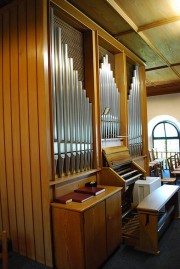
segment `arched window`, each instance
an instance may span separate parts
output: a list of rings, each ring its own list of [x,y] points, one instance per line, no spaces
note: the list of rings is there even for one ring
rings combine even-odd
[[[152,132],[153,146],[158,152],[166,152],[164,153],[173,152],[179,152],[180,150],[180,131],[178,127],[173,123],[169,121],[162,121],[155,125]]]

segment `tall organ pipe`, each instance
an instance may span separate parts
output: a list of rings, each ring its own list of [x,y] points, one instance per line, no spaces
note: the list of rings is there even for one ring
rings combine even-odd
[[[86,95],[86,91],[82,86],[82,82],[78,80],[78,71],[73,69],[73,59],[68,57],[68,44],[62,44],[61,33],[61,29],[54,24],[54,19],[53,9],[51,9],[51,49],[52,81],[53,107],[53,126],[54,142],[55,164],[56,177],[61,177],[87,170],[92,169],[92,155],[93,148],[92,125],[92,105],[89,101],[89,99]]]
[[[111,71],[111,67],[109,63],[108,62],[108,55],[105,55],[101,64],[100,67],[99,73],[100,77],[100,86],[101,108],[101,137],[102,139],[115,138],[120,135],[120,94],[116,85],[115,80],[113,76],[113,72]]]
[[[139,68],[140,67],[136,66],[133,74],[132,81],[129,92],[128,105],[128,141],[130,153],[132,157],[142,156],[142,123],[141,118],[140,93],[139,72]]]

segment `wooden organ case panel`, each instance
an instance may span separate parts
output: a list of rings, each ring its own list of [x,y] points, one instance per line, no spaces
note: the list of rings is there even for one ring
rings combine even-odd
[[[105,191],[83,203],[72,202],[67,204],[55,203],[51,203],[52,213],[53,236],[54,248],[55,268],[58,269],[98,269],[109,257],[121,243],[121,188],[111,186],[105,186]]]
[[[116,193],[116,194],[106,200],[106,228],[107,248],[107,253],[108,257],[110,256],[119,245],[121,243],[122,239],[121,229],[122,225],[121,216],[122,216],[121,207],[119,206],[121,203],[121,195],[118,194],[120,193]]]

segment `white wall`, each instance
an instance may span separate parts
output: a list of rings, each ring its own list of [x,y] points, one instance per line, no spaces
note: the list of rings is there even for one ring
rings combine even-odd
[[[151,137],[153,127],[159,122],[164,120],[168,120],[175,123],[180,129],[180,93],[176,94],[173,94],[163,95],[148,97],[147,100],[147,110],[148,130],[148,148],[151,149],[152,147],[152,135]]]

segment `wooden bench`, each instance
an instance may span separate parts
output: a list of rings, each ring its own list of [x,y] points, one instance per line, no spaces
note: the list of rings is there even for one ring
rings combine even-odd
[[[158,247],[158,241],[163,232],[167,227],[171,219],[175,217],[179,218],[179,199],[178,199],[180,187],[175,185],[163,185],[157,189],[147,196],[145,198],[137,207],[137,210],[139,218],[139,239],[137,244],[135,247],[139,250],[158,255],[160,251]]]

